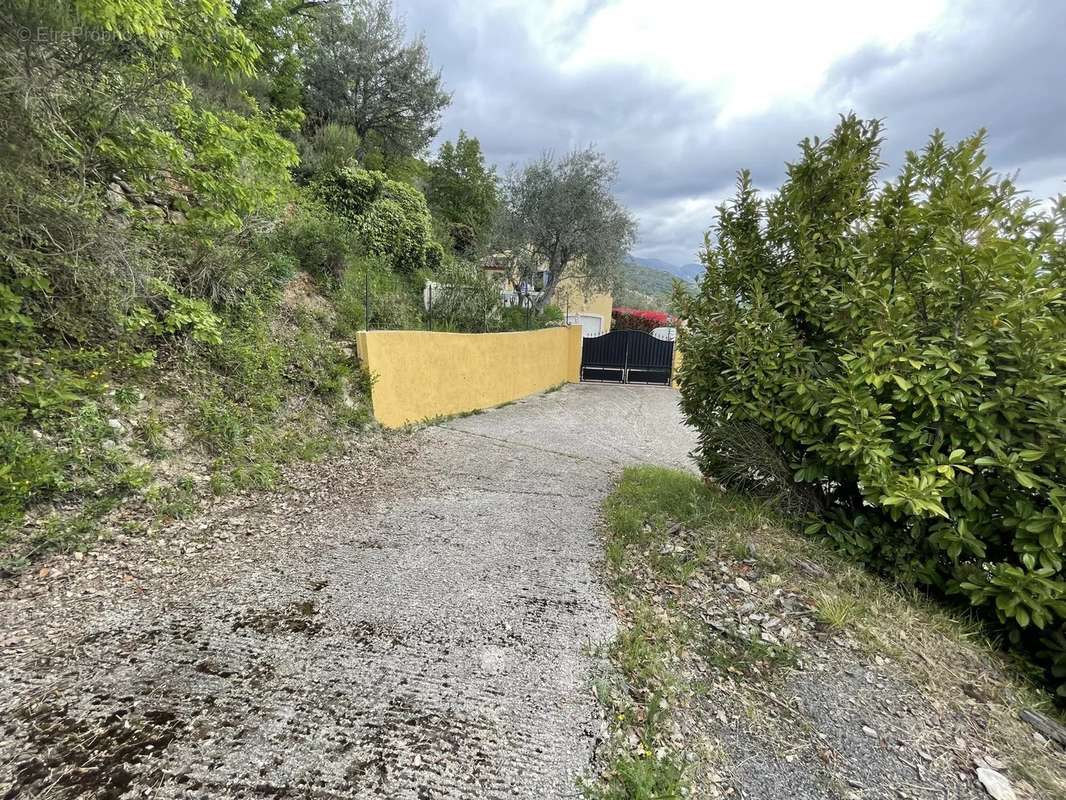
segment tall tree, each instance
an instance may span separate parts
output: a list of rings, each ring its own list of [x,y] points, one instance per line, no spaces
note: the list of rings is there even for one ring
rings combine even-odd
[[[440,73],[432,68],[424,41],[421,37],[407,44],[403,24],[393,17],[390,0],[358,0],[353,3],[322,8],[314,42],[305,54],[305,107],[308,114],[308,126],[313,130],[330,122],[348,125],[355,129],[362,143],[362,153],[375,146],[388,155],[413,155],[423,152],[439,129],[439,117],[452,98],[444,91]]]
[[[617,176],[617,165],[591,147],[573,152],[558,161],[549,153],[521,169],[512,170],[503,186],[497,225],[497,245],[514,253],[516,270],[522,279],[529,280],[538,269],[547,266],[551,274],[551,282],[541,301],[547,303],[560,280],[568,274],[584,291],[609,290],[617,285],[622,267],[636,238],[637,223],[628,210],[617,201],[611,192]]]
[[[335,0],[233,0],[230,4],[235,22],[255,46],[258,52],[256,77],[247,81],[252,86],[246,87],[261,102],[280,109],[299,108],[302,102],[301,65],[299,49],[312,41],[311,35],[319,9]]]
[[[447,141],[441,146],[436,158],[431,164],[426,189],[427,199],[433,212],[447,224],[454,248],[458,254],[469,254],[486,238],[497,206],[498,187],[495,167],[486,167],[479,140],[461,130],[455,142]]]

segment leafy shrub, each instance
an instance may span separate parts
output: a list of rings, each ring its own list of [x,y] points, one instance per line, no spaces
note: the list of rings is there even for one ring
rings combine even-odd
[[[559,306],[553,305],[547,305],[540,310],[539,317],[542,326],[546,327],[553,326],[563,325],[565,321],[563,311]]]
[[[419,329],[423,326],[422,292],[415,278],[393,274],[386,258],[367,256],[355,260],[344,273],[333,299],[337,310],[337,334],[352,340],[360,329]],[[370,319],[366,320],[366,304],[368,292]]]
[[[314,192],[330,211],[350,221],[358,220],[368,213],[375,202],[382,197],[387,177],[383,172],[366,170],[354,165],[346,165],[336,169],[326,172],[320,176],[313,186]]]
[[[362,141],[354,128],[343,124],[331,122],[319,127],[308,139],[298,135],[297,140],[300,153],[300,163],[295,172],[304,180],[312,178],[316,175],[332,172],[340,169],[357,158]]]
[[[69,2],[42,0],[5,7],[0,53],[10,91],[0,96],[0,140],[17,144],[0,150],[0,371],[0,574],[7,568],[7,550],[19,550],[15,560],[98,533],[100,516],[146,481],[130,458],[161,457],[173,428],[178,448],[184,424],[217,455],[219,472],[232,467],[235,485],[264,485],[276,472],[276,461],[321,450],[324,431],[336,422],[362,424],[367,409],[351,397],[360,384],[342,347],[333,342],[331,324],[313,324],[281,309],[280,289],[300,269],[332,288],[362,247],[352,221],[333,214],[291,183],[297,152],[289,139],[300,112],[268,107],[257,67],[269,71],[277,51],[262,48],[263,41],[287,36],[285,19],[251,27],[226,3]],[[318,170],[345,161],[355,142],[350,131],[328,127],[312,144]],[[178,416],[151,405],[175,392],[188,394]],[[31,43],[8,33],[18,30],[49,30],[57,35]],[[428,244],[419,252],[429,264],[435,250]],[[295,58],[295,41],[287,38],[283,50]]]
[[[451,330],[462,332],[484,332],[497,330],[501,323],[500,289],[478,265],[460,261],[453,261],[436,272],[433,288],[431,314],[434,329]]]
[[[847,117],[828,140],[806,140],[779,193],[762,200],[742,171],[735,200],[719,209],[715,244],[709,234],[703,257],[708,269],[695,298],[678,298],[683,312],[681,387],[684,412],[699,430],[702,467],[708,475],[736,475],[735,460],[722,444],[737,424],[758,427],[823,509],[809,532],[820,532],[857,559],[891,573],[967,599],[1005,624],[1011,641],[1041,655],[1056,680],[1066,679],[1066,649],[1062,649],[1066,601],[1066,320],[1062,202],[1056,214],[1036,213],[1009,181],[996,177],[984,166],[983,133],[950,147],[938,132],[921,153],[910,153],[897,180],[877,188],[881,124]]]
[[[249,218],[237,229],[217,233],[208,247],[189,239],[189,232],[178,226],[165,226],[161,230],[167,248],[166,255],[172,265],[173,284],[183,293],[195,298],[201,298],[222,309],[235,309],[252,299],[259,300],[273,296],[301,269],[312,272],[317,265],[300,250],[300,245],[326,251],[333,243],[324,230],[320,229],[309,233],[295,225],[290,225],[291,219],[276,225],[271,219]],[[313,215],[315,208],[307,209],[303,203],[296,206],[296,217],[300,219]]]
[[[17,521],[21,516],[22,509],[31,502],[42,498],[55,489],[61,479],[60,466],[53,451],[36,440],[29,433],[6,420],[0,420],[0,529],[5,524]]]
[[[350,166],[326,174],[315,184],[315,192],[331,211],[350,221],[366,253],[387,258],[393,270],[410,275],[424,268],[434,269],[441,264],[443,249],[433,239],[433,226],[426,200],[422,193],[410,185],[390,179],[383,173]]]
[[[503,331],[515,331],[544,328],[561,325],[564,319],[563,311],[557,306],[550,305],[539,309],[532,309],[515,306],[510,306],[502,309],[500,327]]]
[[[290,253],[297,269],[308,273],[323,285],[328,286],[335,285],[340,279],[348,262],[358,248],[356,237],[349,222],[326,208],[320,201],[307,197],[300,200],[290,217],[280,225],[271,238],[273,246],[279,251]]]

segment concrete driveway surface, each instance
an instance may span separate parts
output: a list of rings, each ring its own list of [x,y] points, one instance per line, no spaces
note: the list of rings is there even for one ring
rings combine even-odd
[[[360,474],[361,493],[329,484],[273,507],[190,526],[212,538],[203,548],[182,537],[178,564],[144,553],[140,571],[121,551],[53,590],[41,589],[31,576],[0,600],[0,638],[5,642],[0,677],[0,796],[363,798],[559,798],[580,796],[575,781],[587,768],[601,726],[590,686],[589,645],[611,639],[614,619],[596,567],[602,553],[597,523],[600,504],[623,465],[641,462],[688,468],[695,435],[681,423],[675,391],[661,387],[581,384],[415,432],[396,453],[385,446],[381,476]]]

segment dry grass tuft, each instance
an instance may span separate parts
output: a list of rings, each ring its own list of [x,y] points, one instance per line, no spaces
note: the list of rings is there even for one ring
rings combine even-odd
[[[820,592],[815,595],[814,614],[822,622],[835,628],[845,628],[863,613],[858,604],[852,599],[842,595],[825,592]]]

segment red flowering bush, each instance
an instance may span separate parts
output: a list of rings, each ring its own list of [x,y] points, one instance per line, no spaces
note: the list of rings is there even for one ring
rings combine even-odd
[[[635,309],[626,307],[614,307],[612,311],[612,330],[637,330],[649,333],[656,328],[672,325],[672,318],[668,313],[660,311]]]

